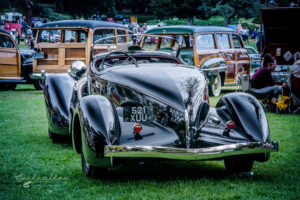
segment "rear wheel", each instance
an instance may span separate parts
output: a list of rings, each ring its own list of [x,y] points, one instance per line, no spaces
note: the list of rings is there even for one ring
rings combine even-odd
[[[95,167],[91,165],[86,162],[85,157],[83,151],[81,151],[82,170],[86,175],[87,176],[93,178],[98,177],[104,173],[107,169],[106,168],[96,167]]]
[[[227,170],[231,172],[238,173],[245,172],[249,172],[251,171],[254,164],[254,161],[250,159],[244,158],[227,158],[229,159],[225,159],[224,161],[226,169]]]
[[[213,84],[211,85],[209,85],[209,95],[212,96],[219,96],[221,92],[221,78],[220,74],[217,74],[216,78],[215,79]]]
[[[71,140],[70,136],[66,135],[67,136],[63,135],[56,134],[52,132],[48,129],[48,133],[49,137],[52,141],[52,143],[70,143],[71,141]]]

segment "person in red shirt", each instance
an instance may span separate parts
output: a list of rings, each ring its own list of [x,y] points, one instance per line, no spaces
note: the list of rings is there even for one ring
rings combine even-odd
[[[274,80],[272,75],[271,72],[275,71],[276,63],[276,59],[270,54],[266,54],[263,61],[263,67],[259,68],[253,75],[251,79],[251,89],[254,93],[267,94],[272,93],[271,98],[271,102],[274,106],[278,100],[278,96],[282,93],[282,87],[274,84]]]

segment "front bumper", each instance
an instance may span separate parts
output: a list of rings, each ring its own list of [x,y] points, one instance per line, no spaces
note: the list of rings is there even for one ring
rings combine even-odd
[[[239,143],[219,146],[206,148],[189,149],[159,146],[137,146],[115,145],[109,145],[105,146],[104,157],[112,157],[135,158],[161,158],[165,159],[186,160],[201,160],[216,159],[223,158],[236,155],[253,154],[257,154],[273,152],[278,151],[278,142],[252,142],[248,143]]]

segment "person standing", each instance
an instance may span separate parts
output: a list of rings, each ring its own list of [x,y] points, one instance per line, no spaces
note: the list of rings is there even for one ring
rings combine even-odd
[[[257,36],[257,31],[255,27],[252,35],[252,39],[254,39],[255,40]]]
[[[16,43],[17,43],[17,36],[18,38],[17,34],[18,34],[16,30],[17,29],[12,29],[10,33],[10,34]]]

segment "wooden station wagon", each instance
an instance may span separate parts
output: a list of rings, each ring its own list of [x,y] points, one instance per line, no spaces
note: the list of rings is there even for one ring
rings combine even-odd
[[[40,82],[30,78],[30,74],[32,73],[32,56],[31,58],[32,50],[20,50],[15,42],[9,33],[5,30],[0,28],[0,89],[15,89],[17,83],[33,83],[37,89],[40,89],[39,84]]]
[[[175,53],[186,63],[199,67],[206,72],[206,75],[209,80],[209,87],[210,95],[214,96],[218,96],[221,90],[221,86],[228,83],[236,83],[237,79],[237,75],[244,73],[249,73],[249,69],[251,68],[251,60],[246,50],[238,33],[231,29],[226,27],[210,26],[169,26],[165,27],[160,27],[151,29],[146,33],[151,35],[146,37],[141,41],[142,45],[151,45],[153,40],[160,40],[154,48],[157,50],[172,51],[175,42],[169,41],[164,41],[158,36],[160,35],[169,36],[182,41],[181,50]],[[226,65],[221,64],[224,58]]]
[[[127,43],[129,38],[124,35],[128,34],[128,29],[122,25],[114,23],[88,20],[68,20],[64,21],[51,22],[44,24],[37,29],[35,48],[35,52],[33,55],[33,75],[36,77],[40,77],[42,72],[51,73],[62,73],[67,72],[71,64],[75,61],[83,61],[88,67],[90,60],[91,54],[95,55],[108,49],[115,50],[118,43]],[[97,40],[107,37],[111,37],[105,40],[101,40],[97,44]],[[116,36],[121,35],[113,40],[111,36]],[[94,45],[92,53],[91,51],[91,46]]]

